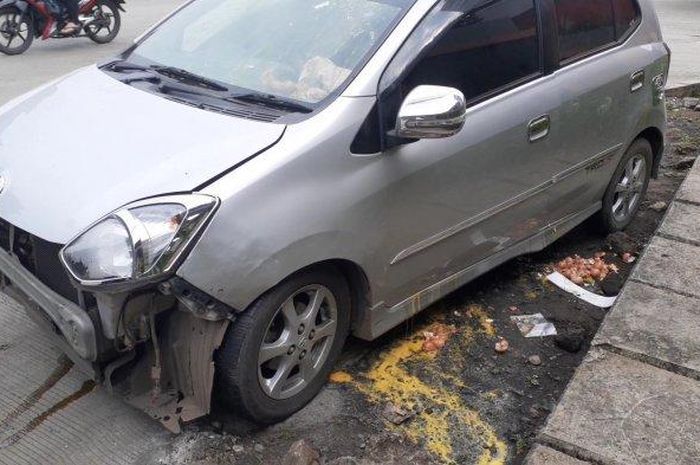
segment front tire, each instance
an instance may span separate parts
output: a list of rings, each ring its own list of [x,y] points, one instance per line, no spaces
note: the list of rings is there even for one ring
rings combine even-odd
[[[84,29],[87,36],[96,43],[101,44],[106,44],[114,40],[117,36],[120,30],[121,24],[121,17],[118,5],[113,0],[99,0],[93,8],[91,14],[93,18],[90,22],[85,25]]]
[[[351,306],[348,284],[332,266],[300,273],[286,280],[260,298],[235,321],[228,331],[216,358],[218,395],[225,404],[234,411],[239,412],[260,423],[273,423],[283,420],[302,408],[315,397],[324,385],[343,347],[349,331]]]
[[[7,55],[18,55],[23,53],[31,47],[34,37],[33,25],[29,15],[24,15],[21,11],[14,7],[0,8],[0,53]]]
[[[603,233],[612,233],[623,230],[629,225],[638,211],[645,196],[651,176],[653,161],[653,151],[649,142],[645,139],[637,139],[631,145],[623,156],[614,174],[603,199],[602,209],[599,215],[599,223]]]

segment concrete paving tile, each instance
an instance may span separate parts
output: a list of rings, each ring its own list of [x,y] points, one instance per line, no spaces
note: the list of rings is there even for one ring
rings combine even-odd
[[[700,456],[700,382],[594,347],[580,366],[540,437],[543,442],[556,445],[559,450],[574,450],[577,455],[593,462],[609,465],[682,465],[697,464]]]
[[[667,288],[682,294],[691,295],[700,297],[700,261],[698,257],[700,253],[700,247],[656,236],[650,243],[631,277],[632,278],[658,287]]]
[[[17,303],[0,292],[0,465],[34,465],[39,464],[62,465],[130,465],[139,462],[167,441],[170,436],[159,424],[87,380],[58,350],[52,347],[49,339],[31,322]]]
[[[594,345],[609,344],[618,348],[648,356],[670,364],[687,368],[700,374],[700,303],[700,299],[687,297],[639,283],[629,281],[618,301],[606,318],[594,340]]]
[[[585,462],[572,457],[545,446],[536,445],[528,455],[524,465],[590,465],[590,462]]]
[[[700,245],[700,205],[696,205],[678,202],[673,202],[662,225],[659,230],[660,233],[683,239]]]
[[[697,203],[700,204],[700,163],[696,162],[694,166],[679,189],[676,199]]]

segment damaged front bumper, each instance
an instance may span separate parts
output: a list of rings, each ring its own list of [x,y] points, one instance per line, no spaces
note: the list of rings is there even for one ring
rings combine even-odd
[[[172,304],[154,308],[153,299],[144,299],[149,304],[140,304],[134,313],[142,313],[151,325],[146,328],[145,337],[121,353],[104,347],[112,347],[114,341],[104,336],[99,316],[91,316],[85,309],[55,292],[24,267],[18,258],[0,247],[0,291],[5,292],[23,305],[28,315],[52,338],[52,342],[71,358],[75,364],[97,381],[104,383],[109,391],[120,395],[130,404],[142,410],[174,432],[180,432],[181,422],[187,422],[208,414],[210,410],[215,367],[213,357],[221,343],[232,317],[224,309],[208,304],[209,312],[204,312],[201,305],[192,299],[193,292],[184,292],[190,297],[182,300],[178,293],[183,283],[167,286]],[[164,297],[158,290],[154,289],[152,295]]]
[[[54,335],[64,350],[66,345],[70,349],[65,351],[74,358],[79,358],[89,362],[94,362],[97,358],[97,340],[95,326],[88,314],[80,307],[52,290],[36,278],[33,274],[23,267],[18,259],[0,248],[0,289],[13,296],[23,304],[32,318],[40,324],[51,329],[50,333]],[[57,336],[58,331],[63,337]]]

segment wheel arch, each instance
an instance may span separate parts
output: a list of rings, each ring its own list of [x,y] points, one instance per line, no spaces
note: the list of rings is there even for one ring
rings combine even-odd
[[[636,136],[634,140],[640,139],[644,139],[648,141],[652,148],[653,156],[652,177],[657,178],[659,169],[664,150],[664,135],[660,129],[652,126],[645,129]]]
[[[270,288],[274,287],[298,274],[317,269],[334,269],[345,280],[349,287],[351,302],[351,332],[354,332],[366,316],[371,303],[371,289],[367,275],[361,266],[352,260],[336,258],[318,261],[307,265],[302,268],[287,275],[276,284]],[[268,289],[254,300],[253,302],[257,301],[264,294],[270,290]]]

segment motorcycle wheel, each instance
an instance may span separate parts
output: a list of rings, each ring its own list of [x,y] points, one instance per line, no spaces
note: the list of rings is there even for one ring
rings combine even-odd
[[[90,39],[99,44],[105,44],[114,40],[120,31],[121,23],[120,11],[117,4],[111,0],[99,0],[91,12],[92,20],[86,24],[84,28],[86,34]]]
[[[0,53],[7,55],[18,55],[24,53],[31,45],[34,38],[33,27],[29,15],[23,15],[21,11],[13,7],[0,8]]]

